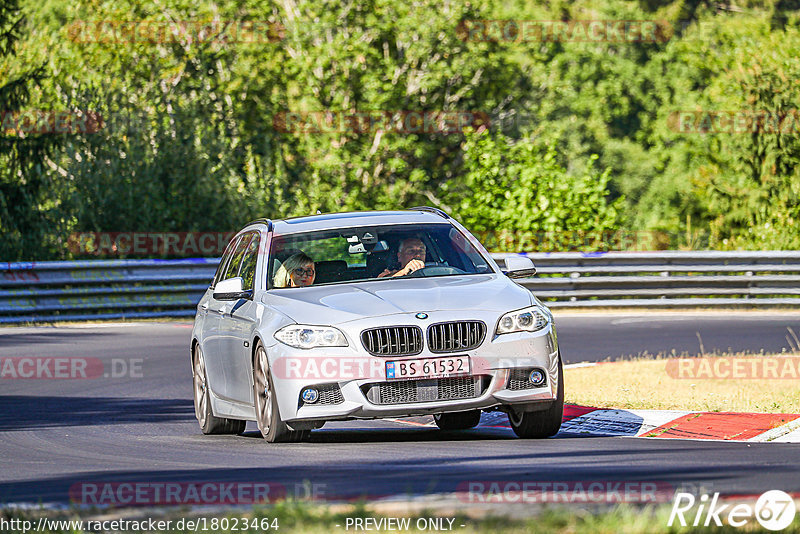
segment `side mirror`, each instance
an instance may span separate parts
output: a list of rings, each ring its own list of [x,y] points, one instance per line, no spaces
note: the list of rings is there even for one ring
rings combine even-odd
[[[253,290],[243,290],[243,281],[241,277],[236,277],[218,282],[214,290],[213,299],[226,301],[229,300],[250,299],[253,297]]]
[[[506,268],[503,272],[510,278],[525,278],[532,277],[536,272],[533,262],[530,258],[523,256],[510,256],[505,258],[505,264]]]

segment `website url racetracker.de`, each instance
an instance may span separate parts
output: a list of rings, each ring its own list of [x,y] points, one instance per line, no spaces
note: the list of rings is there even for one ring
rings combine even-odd
[[[74,532],[111,534],[122,533],[155,533],[175,531],[186,532],[198,532],[241,531],[254,532],[279,530],[279,524],[277,518],[259,517],[252,518],[244,517],[205,517],[170,519],[118,519],[96,520],[58,519],[41,517],[36,520],[17,518],[8,519],[0,517],[0,532],[14,534],[27,534],[31,532]]]

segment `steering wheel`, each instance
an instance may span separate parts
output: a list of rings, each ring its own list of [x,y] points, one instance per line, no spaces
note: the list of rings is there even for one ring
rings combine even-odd
[[[445,264],[434,262],[427,262],[424,268],[415,271],[405,276],[410,277],[421,277],[436,276],[458,274],[464,274],[465,271]]]

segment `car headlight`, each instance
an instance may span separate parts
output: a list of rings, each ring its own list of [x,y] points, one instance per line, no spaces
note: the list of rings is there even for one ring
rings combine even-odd
[[[290,346],[298,348],[307,349],[318,347],[341,347],[348,346],[347,340],[342,332],[334,327],[324,326],[296,325],[289,325],[278,330],[274,335],[277,340]]]
[[[502,316],[498,322],[496,329],[496,335],[508,333],[524,331],[533,332],[543,329],[547,325],[550,320],[550,315],[545,309],[538,306],[532,306],[523,309],[510,312]]]

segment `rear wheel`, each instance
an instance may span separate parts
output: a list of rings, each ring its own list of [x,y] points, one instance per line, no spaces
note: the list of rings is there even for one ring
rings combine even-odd
[[[470,410],[472,411],[435,414],[434,421],[439,428],[443,430],[464,430],[473,428],[479,424],[481,414],[480,410]]]
[[[254,394],[256,415],[258,426],[265,440],[270,443],[300,441],[309,438],[310,430],[293,431],[280,418],[276,394],[273,383],[266,351],[260,341],[256,345],[253,369],[254,373]]]
[[[194,348],[193,361],[194,404],[196,417],[203,433],[208,434],[240,434],[244,432],[247,421],[215,417],[212,412],[204,358],[200,347],[197,343]]]
[[[564,393],[563,366],[559,352],[558,359],[558,378],[557,397],[547,410],[531,412],[517,411],[512,406],[508,413],[509,422],[514,433],[521,438],[545,438],[555,435],[561,426],[563,415]]]

